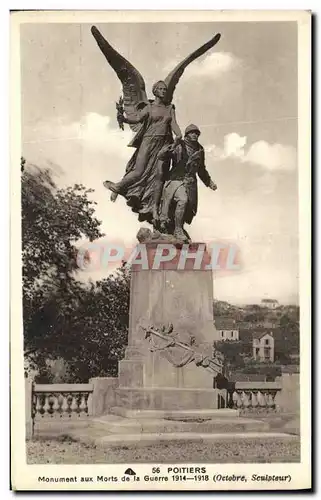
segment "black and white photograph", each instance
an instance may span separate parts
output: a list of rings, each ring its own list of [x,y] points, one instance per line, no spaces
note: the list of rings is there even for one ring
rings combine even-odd
[[[310,484],[310,270],[309,266],[310,224],[310,13],[305,11],[263,12],[48,12],[11,13],[13,102],[10,116],[15,117],[12,162],[12,270],[11,327],[13,443],[13,482],[17,489],[194,490],[307,489]]]

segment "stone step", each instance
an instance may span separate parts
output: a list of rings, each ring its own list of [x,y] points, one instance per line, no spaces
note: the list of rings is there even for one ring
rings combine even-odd
[[[238,417],[219,418],[203,417],[202,419],[196,418],[185,419],[174,417],[160,419],[158,418],[128,418],[112,415],[106,415],[102,417],[93,419],[91,424],[93,428],[99,428],[107,433],[114,434],[159,433],[163,434],[174,433],[188,433],[192,432],[201,433],[218,433],[241,432],[265,432],[269,430],[269,424],[263,421]]]
[[[295,441],[298,437],[290,434],[273,432],[267,433],[268,432],[224,433],[208,433],[188,432],[184,433],[180,432],[170,433],[150,433],[142,434],[138,433],[122,434],[107,434],[99,436],[91,434],[88,430],[88,432],[75,432],[71,435],[78,441],[104,448],[124,446],[128,447],[137,447],[154,445],[166,442],[196,442],[223,443],[229,441],[242,441],[242,443],[254,439],[263,444],[268,441],[274,440],[286,442]]]
[[[111,414],[118,415],[122,417],[131,418],[141,418],[139,419],[146,418],[150,419],[153,418],[170,418],[185,419],[192,418],[190,419],[217,418],[215,417],[224,418],[235,417],[239,416],[239,410],[229,409],[201,409],[179,410],[172,410],[168,411],[160,410],[145,410],[141,409],[137,410],[130,410],[124,407],[113,407],[109,410]]]

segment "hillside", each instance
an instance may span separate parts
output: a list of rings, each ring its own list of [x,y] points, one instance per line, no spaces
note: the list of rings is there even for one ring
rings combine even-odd
[[[282,319],[288,318],[290,320],[294,322],[299,322],[300,311],[298,306],[294,305],[280,305],[275,310],[256,304],[241,306],[236,306],[224,301],[214,300],[213,309],[214,317],[222,316],[236,320],[237,322],[252,323],[252,324],[264,322],[269,322],[276,327],[282,323]]]
[[[214,318],[223,318],[235,321],[235,326],[239,331],[239,340],[246,346],[252,345],[252,338],[253,332],[263,330],[272,330],[275,341],[275,349],[277,358],[283,359],[291,354],[299,354],[299,348],[300,324],[299,326],[300,312],[299,307],[294,305],[281,305],[274,309],[270,309],[257,304],[243,306],[243,307],[232,305],[224,301],[219,301],[215,300],[213,306]]]

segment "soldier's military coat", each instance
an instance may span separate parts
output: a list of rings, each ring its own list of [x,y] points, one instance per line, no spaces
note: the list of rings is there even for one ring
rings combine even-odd
[[[175,193],[180,186],[184,184],[188,198],[188,205],[187,205],[184,218],[186,223],[190,224],[197,212],[198,204],[197,174],[206,186],[210,186],[211,178],[205,166],[205,156],[204,149],[198,142],[191,144],[186,139],[179,142],[174,148],[169,146],[163,149],[158,157],[163,160],[171,158],[171,167],[166,176],[163,192],[163,198],[167,198],[174,199]],[[167,215],[170,219],[170,214]]]

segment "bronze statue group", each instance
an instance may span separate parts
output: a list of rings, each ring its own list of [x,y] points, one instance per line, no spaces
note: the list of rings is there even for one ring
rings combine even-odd
[[[152,89],[154,100],[147,99],[144,80],[138,71],[108,43],[96,27],[92,27],[92,33],[102,52],[122,83],[123,96],[117,105],[117,118],[120,128],[125,122],[136,133],[129,146],[136,149],[128,163],[123,178],[118,182],[105,181],[104,186],[111,191],[111,201],[116,201],[118,195],[125,197],[127,203],[138,215],[139,221],[146,221],[152,224],[156,234],[172,235],[178,241],[187,243],[190,239],[184,227],[185,223],[190,224],[197,212],[197,175],[212,191],[217,189],[206,168],[204,149],[198,141],[201,132],[195,124],[187,125],[183,136],[176,120],[175,109],[172,101],[175,88],[186,67],[193,61],[215,45],[221,39],[219,34],[184,59],[166,78],[155,83]]]

